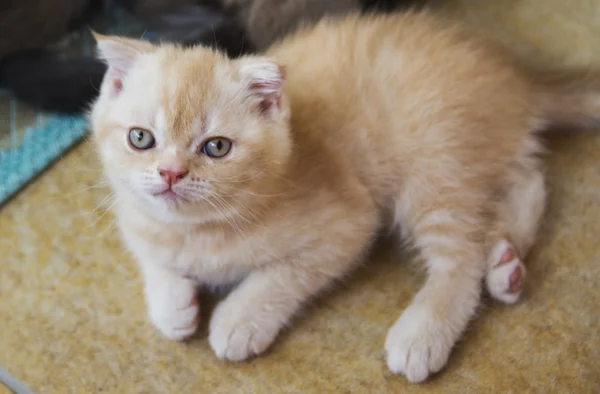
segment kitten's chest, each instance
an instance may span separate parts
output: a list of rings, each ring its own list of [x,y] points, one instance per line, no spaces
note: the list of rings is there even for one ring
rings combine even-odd
[[[272,248],[264,237],[256,236],[223,237],[219,234],[201,234],[182,235],[180,242],[180,247],[173,249],[169,260],[164,263],[182,275],[193,278],[203,283],[212,284],[223,284],[238,281],[248,274],[251,270],[268,263],[273,257]]]

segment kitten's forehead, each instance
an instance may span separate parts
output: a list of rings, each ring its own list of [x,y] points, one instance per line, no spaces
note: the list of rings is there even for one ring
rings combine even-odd
[[[203,116],[203,112],[217,100],[218,94],[216,75],[218,68],[226,65],[228,61],[224,56],[210,50],[202,48],[186,49],[169,47],[159,52],[160,60],[161,85],[159,101],[159,109],[155,115],[155,121],[157,125],[163,126],[172,133],[181,133],[186,131]]]

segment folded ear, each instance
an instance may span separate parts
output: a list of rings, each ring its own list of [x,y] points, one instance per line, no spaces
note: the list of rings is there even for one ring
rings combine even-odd
[[[251,57],[240,60],[239,73],[242,83],[247,90],[250,96],[257,99],[259,109],[263,112],[271,115],[280,110],[281,99],[283,91],[283,84],[285,80],[285,68],[269,59],[260,57]]]
[[[127,75],[136,59],[142,54],[151,52],[155,50],[155,46],[145,41],[138,40],[114,36],[106,36],[93,32],[92,33],[97,42],[97,56],[105,62],[108,66],[107,76],[112,78],[113,92],[118,93],[122,88],[122,79]]]

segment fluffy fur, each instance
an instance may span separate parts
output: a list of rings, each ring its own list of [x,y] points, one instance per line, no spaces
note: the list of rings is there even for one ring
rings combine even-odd
[[[209,342],[219,358],[240,362],[265,351],[306,301],[360,264],[380,230],[395,228],[420,251],[429,275],[426,284],[390,329],[385,344],[389,369],[417,383],[444,367],[452,349],[478,308],[483,282],[493,297],[512,304],[521,294],[525,272],[522,260],[533,243],[546,198],[538,132],[554,124],[584,125],[598,121],[600,113],[600,84],[596,74],[530,71],[498,47],[424,11],[381,17],[350,16],[339,21],[326,21],[294,35],[260,57],[249,56],[234,60],[204,48],[184,49],[167,44],[159,46],[112,37],[99,37],[99,51],[110,67],[91,115],[95,138],[106,173],[117,196],[116,213],[124,241],[138,261],[145,280],[145,293],[151,320],[168,338],[180,340],[192,335],[198,326],[199,307],[196,294],[201,285],[238,284],[216,309],[209,324]],[[129,129],[142,127],[155,135],[156,147],[137,152],[127,144]],[[202,152],[204,142],[218,136],[233,141],[230,154],[215,160]],[[165,182],[160,172],[178,173],[177,182]]]

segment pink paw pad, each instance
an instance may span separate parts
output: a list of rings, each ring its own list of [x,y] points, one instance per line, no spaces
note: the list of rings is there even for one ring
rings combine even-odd
[[[509,277],[509,292],[514,293],[521,291],[523,285],[521,264],[518,264],[513,270]],[[496,264],[496,267],[505,264],[509,263],[516,259],[516,254],[513,248],[510,245],[503,254],[498,264]]]
[[[488,290],[493,298],[506,303],[515,303],[519,298],[523,288],[525,276],[525,268],[521,260],[517,257],[515,249],[506,241],[501,241],[492,251],[490,255],[490,269],[486,277],[486,282]]]

